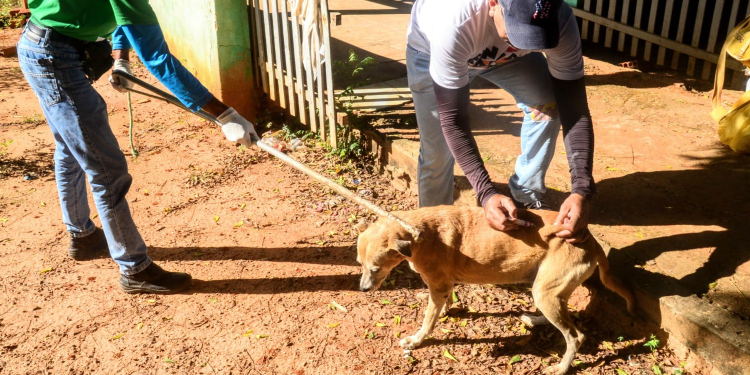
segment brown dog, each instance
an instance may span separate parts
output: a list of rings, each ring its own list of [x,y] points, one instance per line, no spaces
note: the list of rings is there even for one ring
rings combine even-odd
[[[608,260],[601,247],[592,236],[582,243],[570,244],[554,236],[562,227],[552,225],[558,212],[546,211],[519,211],[519,218],[533,223],[536,227],[506,232],[495,231],[487,225],[482,208],[440,206],[396,213],[399,217],[422,230],[422,241],[414,242],[411,235],[396,222],[384,218],[369,226],[359,224],[358,253],[357,261],[364,267],[359,289],[363,291],[376,290],[394,267],[404,260],[409,261],[411,268],[420,274],[429,289],[430,297],[422,327],[415,335],[402,339],[400,345],[408,351],[418,346],[430,335],[441,312],[447,311],[452,301],[450,297],[455,283],[474,284],[496,284],[533,283],[532,294],[536,305],[543,316],[524,315],[521,319],[529,326],[551,323],[561,331],[565,338],[567,346],[565,354],[558,365],[547,368],[546,373],[563,374],[568,370],[578,348],[585,338],[575,326],[568,313],[567,302],[574,289],[591,276],[598,264],[600,278],[605,286],[622,296],[627,302],[628,311],[633,312],[634,295],[617,279],[610,274]]]

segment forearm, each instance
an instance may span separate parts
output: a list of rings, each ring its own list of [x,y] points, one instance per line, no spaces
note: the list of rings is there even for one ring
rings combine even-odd
[[[579,194],[588,199],[595,193],[595,186],[592,174],[593,167],[594,139],[593,127],[587,100],[584,78],[569,81],[552,78],[555,97],[558,105],[563,132],[564,140],[571,176],[571,192]]]
[[[180,100],[184,105],[192,110],[196,111],[210,103],[214,97],[169,51],[159,25],[126,25],[119,27],[127,37],[146,68]]]
[[[469,85],[456,89],[450,89],[444,88],[433,82],[438,108],[442,130],[451,152],[474,189],[480,202],[483,206],[490,197],[498,193],[492,184],[480,154],[475,140],[471,132],[469,120]]]

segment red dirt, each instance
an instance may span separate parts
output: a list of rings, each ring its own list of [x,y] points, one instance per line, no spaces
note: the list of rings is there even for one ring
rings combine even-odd
[[[61,222],[52,164],[53,141],[36,100],[23,79],[15,59],[0,59],[0,142],[0,209],[0,374],[94,373],[161,374],[171,373],[241,374],[252,373],[313,374],[366,373],[472,374],[485,372],[538,373],[563,352],[562,337],[554,327],[527,329],[516,317],[523,311],[535,311],[526,289],[485,286],[457,286],[462,309],[437,327],[432,339],[403,359],[397,336],[411,334],[420,326],[426,299],[424,284],[402,263],[381,291],[365,294],[356,290],[360,270],[355,261],[355,236],[349,218],[369,216],[351,203],[338,201],[321,185],[256,150],[240,151],[224,140],[220,130],[176,108],[134,96],[136,144],[141,155],[133,160],[128,149],[126,96],[115,93],[103,80],[95,85],[109,105],[111,123],[128,158],[134,181],[128,198],[135,218],[156,262],[168,269],[190,272],[196,281],[187,294],[167,296],[125,295],[116,288],[117,268],[110,259],[76,263],[66,256],[68,236]],[[584,310],[575,319],[588,336],[576,359],[583,361],[570,373],[611,374],[616,367],[634,373],[650,369],[654,362],[642,336],[627,336],[629,322],[620,327],[601,327],[592,319],[602,310]],[[350,184],[355,176],[376,193],[379,203],[391,209],[414,209],[416,197],[396,190],[368,164],[340,163],[319,149],[296,155],[310,165]],[[678,358],[661,349],[655,358],[666,373],[679,366]],[[582,309],[588,299],[585,287],[576,296],[575,305]],[[27,182],[22,176],[29,171],[40,178]],[[459,361],[455,362],[443,355],[447,351]],[[348,310],[336,310],[333,300]],[[147,76],[141,67],[135,74]]]

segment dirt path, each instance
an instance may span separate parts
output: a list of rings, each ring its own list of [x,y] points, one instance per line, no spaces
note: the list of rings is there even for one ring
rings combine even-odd
[[[401,264],[380,291],[364,294],[356,289],[360,271],[353,248],[355,233],[350,222],[366,215],[362,210],[330,194],[326,189],[256,150],[239,150],[224,141],[218,129],[172,107],[135,98],[135,141],[141,155],[133,160],[128,149],[126,100],[101,81],[96,86],[109,105],[111,123],[128,158],[134,181],[129,195],[130,207],[154,259],[167,269],[190,272],[196,281],[188,294],[168,296],[126,296],[116,288],[117,270],[112,260],[76,262],[66,258],[68,236],[61,222],[52,164],[53,141],[33,93],[29,91],[14,59],[0,59],[0,320],[0,374],[194,374],[359,374],[417,373],[422,374],[503,372],[517,374],[536,373],[556,361],[563,348],[561,335],[552,327],[529,330],[516,318],[520,312],[536,310],[524,289],[505,289],[488,286],[457,287],[461,310],[439,323],[432,339],[406,359],[397,344],[400,335],[411,334],[419,327],[428,296],[420,278]],[[589,309],[576,314],[576,320],[589,337],[579,353],[576,374],[610,374],[618,367],[632,374],[650,370],[656,362],[668,374],[680,366],[678,358],[663,350],[652,357],[641,336],[628,335],[628,328],[599,327],[592,319],[602,311]],[[372,189],[378,202],[391,210],[414,208],[416,197],[395,189],[372,166],[342,163],[318,149],[294,156],[354,188]],[[578,305],[585,304],[587,293],[584,287],[577,293]],[[141,67],[135,73],[145,76]]]

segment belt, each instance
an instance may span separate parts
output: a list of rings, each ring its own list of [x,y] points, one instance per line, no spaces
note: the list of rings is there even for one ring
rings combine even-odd
[[[28,23],[27,31],[37,39],[45,38],[49,41],[67,44],[75,48],[76,50],[81,51],[87,42],[82,40],[66,36],[58,32],[53,29],[43,27],[36,25],[34,22],[30,21]]]

